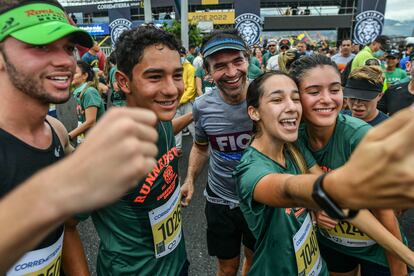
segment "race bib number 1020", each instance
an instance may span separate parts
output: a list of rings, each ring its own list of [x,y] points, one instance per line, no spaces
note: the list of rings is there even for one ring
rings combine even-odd
[[[178,185],[174,193],[171,197],[166,203],[159,207],[150,211],[149,216],[152,229],[154,244],[154,249],[156,258],[162,257],[172,252],[178,245],[182,237],[181,215],[180,194],[180,190]]]

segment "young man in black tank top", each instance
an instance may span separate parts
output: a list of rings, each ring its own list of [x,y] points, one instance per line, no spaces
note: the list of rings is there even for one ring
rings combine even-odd
[[[91,154],[85,145],[76,158],[72,158],[47,174],[41,174],[23,188],[18,186],[38,171],[58,161],[73,150],[68,141],[68,135],[64,126],[54,118],[47,116],[49,103],[58,104],[67,101],[70,96],[69,88],[75,71],[76,63],[73,51],[76,43],[87,47],[92,46],[92,40],[86,32],[70,25],[60,4],[56,1],[40,1],[0,0],[0,72],[1,94],[0,109],[0,195],[2,206],[6,206],[0,214],[3,226],[1,232],[4,239],[0,240],[0,274],[19,275],[30,273],[59,275],[64,235],[62,221],[70,214],[106,204],[122,194],[131,184],[125,185],[133,179],[143,176],[144,172],[155,163],[152,157],[156,154],[155,142],[156,138],[155,130],[147,128],[147,139],[144,134],[141,139],[150,143],[141,146],[148,147],[148,161],[138,154],[130,158],[122,158],[115,162],[123,165],[125,160],[131,162],[135,170],[126,174],[121,172],[120,182],[112,178],[112,185],[124,183],[122,189],[105,189],[104,184],[98,186],[107,191],[82,199],[83,193],[87,195],[98,189],[90,182],[103,182],[109,177],[97,178],[96,167],[99,159],[111,162],[119,157],[135,155],[135,140],[129,153],[110,155],[111,150],[101,154],[98,159],[92,158],[87,161],[96,161],[86,166],[80,165]],[[155,124],[155,117],[148,112],[136,112],[120,111],[112,113],[124,114],[123,126],[117,130],[130,138],[141,138],[125,119],[142,116],[144,124]],[[93,148],[93,143],[88,143],[89,149],[94,154],[108,147],[109,135],[102,135],[103,130],[113,133],[107,126],[115,123],[113,114],[108,116],[113,120],[106,119],[105,126],[98,129],[94,137],[98,147]],[[22,254],[26,253],[24,257],[12,265]],[[43,213],[31,213],[32,208]],[[10,221],[12,214],[16,215],[14,221]],[[122,142],[120,137],[115,137],[117,142]],[[37,197],[46,202],[36,202]],[[36,246],[36,250],[26,251]],[[22,199],[17,196],[20,192]]]

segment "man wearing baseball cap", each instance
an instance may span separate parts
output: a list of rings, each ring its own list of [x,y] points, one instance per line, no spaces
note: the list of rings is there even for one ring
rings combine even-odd
[[[262,62],[262,70],[266,69],[267,64],[269,59],[273,56],[277,54],[277,43],[276,41],[272,39],[271,41],[270,39],[267,45],[268,51],[263,55]]]
[[[399,68],[400,56],[401,55],[399,51],[395,49],[388,51],[385,56],[386,64],[385,75],[386,81],[389,87],[390,86],[396,85],[399,83],[408,82],[409,80],[408,76],[405,70]]]
[[[246,97],[248,85],[247,79],[248,63],[248,47],[236,30],[218,31],[206,38],[202,48],[204,59],[204,67],[214,80],[217,87],[195,100],[193,107],[193,114],[195,125],[195,139],[190,155],[187,176],[181,189],[183,198],[183,206],[187,206],[192,198],[195,180],[208,160],[208,181],[204,194],[206,198],[207,239],[208,251],[211,256],[216,256],[218,260],[218,270],[217,275],[237,275],[240,259],[240,244],[244,245],[245,260],[243,266],[242,275],[246,275],[251,265],[255,240],[240,210],[235,181],[232,176],[234,170],[241,158],[244,149],[248,146],[251,137],[252,123],[249,119],[246,110]]]
[[[2,86],[0,106],[1,113],[0,120],[0,197],[3,197],[39,170],[56,162],[62,158],[73,149],[68,142],[68,134],[63,125],[57,120],[47,115],[49,104],[58,104],[67,101],[71,95],[69,90],[76,66],[76,62],[73,52],[76,44],[88,47],[92,47],[92,39],[87,33],[71,25],[68,21],[64,10],[57,1],[38,1],[0,0],[0,82]],[[56,229],[52,231],[35,249],[27,253],[8,270],[7,275],[50,274],[58,275],[61,267],[61,258],[64,233],[63,224]]]
[[[351,71],[355,70],[355,69],[364,65],[366,60],[368,59],[375,58],[382,58],[386,52],[391,50],[391,42],[388,36],[383,35],[379,35],[381,36],[376,37],[371,43],[363,48],[354,58],[352,62]]]
[[[383,95],[382,89],[384,80],[383,73],[379,66],[362,66],[351,72],[344,89],[344,97],[347,98],[347,102],[350,109],[343,112],[344,113],[363,120],[373,126],[377,125],[389,117],[385,114],[377,109],[377,105]]]
[[[281,39],[279,42],[279,50],[278,54],[271,57],[269,59],[266,66],[266,71],[279,70],[279,55],[283,54],[284,53],[288,50],[290,49],[291,45],[290,41],[287,39]]]

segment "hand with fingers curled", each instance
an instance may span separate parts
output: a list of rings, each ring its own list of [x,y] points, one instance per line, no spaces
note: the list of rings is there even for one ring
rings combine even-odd
[[[73,179],[70,190],[78,193],[77,200],[68,207],[71,212],[77,212],[100,207],[113,201],[122,196],[122,194],[134,187],[138,181],[152,169],[156,163],[155,157],[158,152],[156,144],[158,134],[154,127],[157,121],[155,114],[150,110],[135,108],[116,108],[109,111],[89,133],[84,143],[79,146],[77,151],[63,162],[66,169],[70,168],[71,173],[69,177]]]
[[[182,197],[181,203],[182,207],[186,207],[189,206],[191,200],[194,192],[194,185],[193,181],[188,178],[187,178],[184,183],[181,187],[181,191]]]

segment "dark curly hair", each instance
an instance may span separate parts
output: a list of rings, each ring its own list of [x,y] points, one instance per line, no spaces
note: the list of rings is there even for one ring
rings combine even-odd
[[[335,62],[333,62],[328,56],[318,54],[314,54],[310,56],[303,56],[291,64],[289,73],[299,87],[299,85],[304,76],[308,71],[317,67],[326,66],[331,66],[340,76],[340,73]]]
[[[172,50],[176,50],[179,54],[180,45],[172,34],[168,33],[165,31],[152,26],[142,26],[123,32],[120,36],[116,44],[115,51],[117,66],[118,70],[123,72],[125,74],[132,80],[132,71],[135,65],[139,63],[142,59],[145,48],[152,45],[161,44],[166,46]]]

